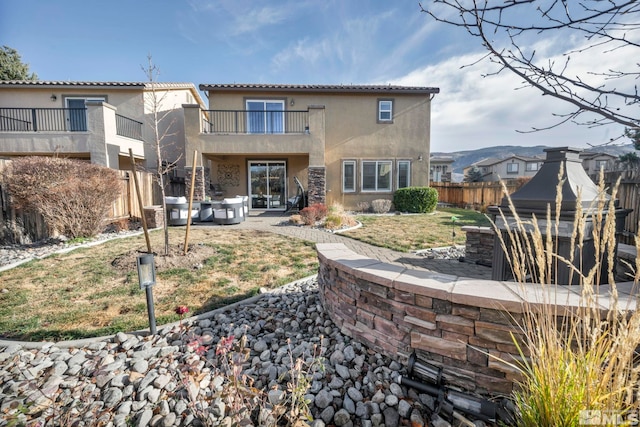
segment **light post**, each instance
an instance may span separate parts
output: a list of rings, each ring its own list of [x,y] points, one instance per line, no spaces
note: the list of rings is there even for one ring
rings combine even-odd
[[[156,279],[154,255],[150,253],[137,256],[137,269],[139,280],[140,288],[146,291],[147,306],[150,329],[150,334],[155,335],[156,333],[156,325],[154,311],[154,304],[152,290],[152,286],[156,284]]]

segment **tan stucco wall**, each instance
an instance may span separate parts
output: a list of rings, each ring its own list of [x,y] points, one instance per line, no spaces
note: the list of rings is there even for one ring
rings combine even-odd
[[[54,86],[50,87],[22,87],[18,88],[0,87],[0,108],[66,108],[66,98],[92,98],[101,97],[106,99],[105,110],[98,114],[88,113],[87,132],[26,132],[12,133],[0,132],[1,151],[8,155],[23,155],[27,153],[50,155],[57,151],[69,155],[74,152],[76,156],[90,157],[94,163],[104,164],[114,168],[122,167],[118,155],[128,156],[128,149],[133,148],[135,158],[145,158],[144,166],[149,170],[154,170],[156,166],[155,139],[151,124],[153,120],[149,103],[150,93],[142,88],[93,87],[80,87],[74,88]],[[159,133],[162,138],[162,156],[170,162],[179,161],[179,171],[184,172],[184,124],[182,104],[186,102],[194,102],[195,98],[189,89],[181,88],[159,88],[156,93],[159,104],[160,119]],[[116,135],[115,126],[115,113],[143,123],[143,139],[145,143]],[[52,95],[56,97],[55,101],[50,100]]]
[[[231,93],[215,93],[209,98],[210,109],[231,110],[244,110],[246,99],[279,99],[285,101],[286,110],[306,111],[310,106],[321,106],[322,109],[310,109],[310,135],[203,135],[199,133],[200,126],[198,113],[186,111],[187,147],[187,163],[193,151],[218,154],[239,154],[248,148],[253,153],[277,153],[281,155],[309,152],[309,166],[326,166],[327,203],[341,203],[348,207],[355,207],[359,201],[370,201],[380,198],[391,198],[397,185],[397,160],[411,160],[411,186],[428,186],[430,142],[430,100],[428,95],[421,95],[362,93],[324,93],[239,91]],[[360,192],[362,160],[393,160],[393,190],[384,192]],[[357,191],[353,193],[342,193],[342,160],[357,160]],[[393,123],[377,123],[378,99],[393,99]],[[320,147],[324,147],[322,160],[314,151]],[[249,137],[251,144],[238,144]],[[318,138],[320,125],[323,138]],[[312,115],[320,111],[322,115]],[[322,121],[313,119],[322,117]],[[419,155],[424,160],[418,161]]]

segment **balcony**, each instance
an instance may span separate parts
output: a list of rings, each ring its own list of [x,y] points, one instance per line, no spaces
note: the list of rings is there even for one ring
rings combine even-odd
[[[87,132],[87,108],[0,108],[0,132]],[[116,135],[142,141],[142,123],[126,117],[116,114]]]
[[[87,132],[86,117],[86,108],[0,108],[0,131],[9,132],[56,132],[60,131],[81,132]]]
[[[102,102],[89,101],[84,108],[0,108],[0,156],[48,155],[55,153],[76,158],[88,158],[94,163],[117,169],[121,163],[121,158],[128,158],[130,149],[138,159],[144,159],[143,123],[118,114],[115,106]]]
[[[309,134],[309,111],[303,111],[232,110],[231,110],[203,110],[203,133],[216,134]]]
[[[143,140],[142,133],[143,123],[126,117],[115,113],[116,123],[116,133],[117,135],[125,137],[142,141]]]

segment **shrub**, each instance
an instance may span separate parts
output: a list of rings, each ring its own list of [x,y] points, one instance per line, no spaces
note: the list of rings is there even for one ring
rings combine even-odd
[[[392,204],[391,200],[385,199],[378,199],[371,202],[371,207],[373,211],[374,212],[379,214],[382,213],[388,213],[391,208],[391,204]]]
[[[345,226],[352,226],[356,224],[356,220],[349,213],[345,212],[343,206],[339,204],[334,204],[329,207],[328,211],[329,211],[324,223],[324,228],[331,230],[336,230],[341,228]]]
[[[358,211],[363,213],[368,212],[370,208],[370,204],[368,202],[364,201],[360,202],[358,202],[356,206]]]
[[[327,209],[326,205],[319,203],[311,205],[305,208],[300,211],[300,216],[302,220],[305,225],[313,225],[317,222],[325,218],[327,214]]]
[[[396,190],[394,194],[393,203],[397,211],[413,213],[429,213],[434,211],[437,205],[438,199],[438,194],[436,189],[429,187],[407,187]]]
[[[297,225],[301,225],[305,224],[300,214],[294,214],[290,216],[289,221],[294,224]]]
[[[50,231],[60,233],[70,238],[91,237],[101,232],[113,202],[120,193],[121,189],[119,178],[116,172],[105,167],[81,161],[48,157],[23,157],[12,161],[3,178],[17,208],[39,213],[43,218]]]

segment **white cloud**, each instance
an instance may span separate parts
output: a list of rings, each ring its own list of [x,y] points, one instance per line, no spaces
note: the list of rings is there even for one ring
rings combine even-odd
[[[259,31],[265,27],[276,25],[288,19],[288,10],[284,7],[266,7],[261,7],[263,8],[252,7],[236,14],[232,32],[235,35],[239,35],[247,33],[254,33]]]
[[[446,60],[414,70],[393,81],[394,84],[440,87],[441,93],[435,97],[432,108],[432,150],[448,152],[493,145],[541,145],[585,147],[604,143],[622,133],[622,127],[618,125],[590,128],[569,123],[550,130],[524,134],[516,132],[551,126],[561,120],[553,115],[573,111],[570,105],[549,96],[544,96],[536,89],[524,87],[520,78],[506,70],[495,76],[498,67],[487,59],[469,67],[464,67],[477,61],[485,52],[474,54],[454,56]],[[594,67],[593,55],[575,56],[571,58],[569,71],[574,75],[587,76],[595,85],[605,83],[601,76],[588,74]],[[629,59],[622,51],[606,53],[606,68],[629,66]],[[557,48],[552,40],[542,40],[531,48],[541,52],[550,52]]]
[[[369,65],[373,61],[377,61],[379,57],[374,40],[380,36],[381,26],[393,15],[393,11],[386,11],[382,13],[360,16],[350,19],[341,19],[339,14],[329,16],[326,25],[326,31],[317,36],[305,36],[292,41],[283,49],[276,53],[272,59],[272,65],[275,71],[289,69],[296,65],[306,69],[316,67],[321,67],[317,71],[329,76],[334,81],[346,82],[341,79],[358,79],[358,73],[371,71]]]

